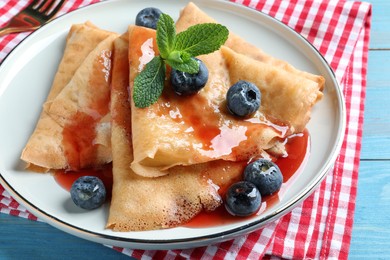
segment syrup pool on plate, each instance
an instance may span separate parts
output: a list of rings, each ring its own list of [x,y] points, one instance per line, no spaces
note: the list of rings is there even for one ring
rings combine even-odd
[[[244,218],[231,216],[225,209],[223,205],[214,211],[212,212],[203,212],[184,225],[185,227],[198,228],[208,227],[227,224],[236,222],[251,218],[262,213],[272,206],[276,204],[283,195],[286,190],[292,185],[295,178],[303,169],[309,154],[310,141],[308,132],[306,129],[303,133],[294,135],[287,140],[286,145],[286,149],[288,156],[277,159],[276,163],[282,172],[284,179],[281,189],[277,193],[262,198],[262,205],[258,212],[252,216],[246,217]],[[100,177],[105,185],[109,194],[112,188],[112,164],[108,164],[98,169],[89,169],[78,171],[65,171],[61,170],[55,172],[54,177],[58,184],[63,188],[69,191],[73,182],[79,177],[88,175]],[[221,187],[220,194],[223,198],[227,187]]]
[[[275,161],[283,175],[283,183],[281,189],[276,193],[262,198],[262,204],[258,212],[252,216],[244,217],[236,217],[229,214],[225,209],[223,205],[219,207],[216,211],[210,212],[202,212],[186,224],[184,226],[192,228],[201,228],[227,224],[233,223],[252,218],[264,212],[279,201],[279,198],[283,197],[284,193],[293,183],[295,178],[304,168],[310,152],[310,143],[309,134],[307,130],[302,133],[294,135],[287,139],[286,149],[288,156],[279,158]],[[220,194],[223,199],[226,188],[225,186]]]
[[[76,181],[79,177],[86,176],[96,176],[102,180],[106,188],[108,197],[110,196],[112,188],[113,182],[112,167],[111,163],[101,167],[97,169],[87,169],[76,171],[72,171],[58,170],[54,172],[54,177],[57,183],[63,188],[69,192],[74,181]]]

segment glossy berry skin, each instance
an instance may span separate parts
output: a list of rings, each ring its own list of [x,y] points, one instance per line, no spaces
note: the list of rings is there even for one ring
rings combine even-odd
[[[198,61],[199,67],[199,72],[195,74],[186,73],[172,68],[171,73],[171,83],[174,90],[176,94],[185,96],[195,94],[205,86],[208,80],[209,73],[207,68],[205,64],[201,60],[193,58]]]
[[[276,192],[280,189],[283,182],[283,176],[278,166],[273,162],[269,160],[261,158],[251,163],[245,168],[244,173],[244,180],[253,183],[257,187],[260,192],[262,196],[270,195]]]
[[[240,181],[230,186],[226,194],[225,201],[225,208],[231,215],[235,216],[239,216],[243,217],[252,215],[258,211],[261,205],[261,195],[255,185],[249,182],[244,181]]]
[[[92,176],[82,176],[75,181],[72,185],[70,191],[71,197],[74,203],[81,208],[89,210],[97,208],[101,206],[105,202],[106,196],[106,190],[104,185],[102,181],[98,177]]]
[[[162,12],[160,9],[151,7],[149,7],[142,10],[137,14],[135,22],[136,25],[145,27],[153,29],[156,29],[157,27],[157,23]]]
[[[257,87],[257,86],[250,82],[240,80],[232,86],[229,89],[227,93],[227,107],[230,112],[231,113],[236,116],[243,117],[247,117],[253,114],[259,109],[261,101],[261,93]]]

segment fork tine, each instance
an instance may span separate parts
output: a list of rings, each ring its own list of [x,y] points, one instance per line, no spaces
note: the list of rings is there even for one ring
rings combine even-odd
[[[56,0],[51,0],[53,1],[48,1],[44,6],[39,9],[39,11],[44,13],[47,14],[48,14],[52,7],[56,2]]]
[[[41,0],[34,0],[25,8],[28,9],[36,9],[35,5],[36,6],[40,1]]]
[[[57,1],[55,0],[44,0],[35,8],[34,9],[42,13],[45,13],[50,10],[52,5]]]
[[[37,15],[42,16],[43,19],[49,19],[56,14],[65,2],[65,0],[34,0],[32,4],[31,4],[26,8],[33,12]],[[39,14],[36,13],[38,12]]]
[[[49,15],[53,15],[57,13],[63,5],[65,2],[65,0],[60,0],[59,2],[58,0],[57,6],[51,11]]]
[[[40,10],[44,5],[45,7],[46,1],[44,0],[37,0],[33,2],[37,2],[36,4],[39,4],[37,3],[41,1],[43,1],[33,9],[38,10]]]

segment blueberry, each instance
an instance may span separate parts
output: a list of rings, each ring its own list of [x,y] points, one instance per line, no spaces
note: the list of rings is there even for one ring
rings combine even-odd
[[[227,192],[225,200],[225,207],[230,214],[234,216],[247,216],[251,215],[259,210],[261,203],[261,195],[255,185],[249,182],[244,181],[240,181],[230,186]]]
[[[258,110],[260,106],[261,98],[261,94],[257,86],[250,82],[240,80],[232,86],[229,89],[227,93],[227,106],[229,111],[234,115],[241,117],[245,117],[249,116]]]
[[[83,176],[79,178],[72,184],[70,192],[71,193],[71,197],[74,203],[81,208],[89,210],[97,208],[101,206],[105,202],[106,194],[106,190],[104,185],[102,181],[98,177],[92,176]]]
[[[137,14],[135,23],[136,25],[154,29],[158,28],[157,27],[157,23],[162,12],[160,9],[151,7],[149,7],[142,10]]]
[[[244,180],[253,183],[257,187],[263,197],[264,196],[271,195],[279,190],[282,184],[283,180],[283,176],[278,166],[273,162],[269,160],[261,158],[251,163],[245,168],[244,173]]]
[[[191,74],[173,69],[171,71],[171,83],[174,90],[176,94],[181,95],[191,95],[196,93],[205,86],[208,80],[208,76],[209,72],[205,64],[200,60],[196,58],[192,58],[198,61],[199,67],[199,72],[195,74]]]

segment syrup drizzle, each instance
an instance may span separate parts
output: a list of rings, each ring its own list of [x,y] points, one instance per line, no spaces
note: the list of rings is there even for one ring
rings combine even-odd
[[[284,137],[289,129],[287,126],[282,126],[274,124],[268,120],[259,112],[251,119],[244,120],[236,118],[229,113],[226,108],[225,96],[230,84],[223,60],[222,55],[213,56],[220,65],[218,68],[211,68],[209,75],[209,83],[198,94],[189,96],[181,97],[174,93],[169,83],[170,67],[167,68],[167,80],[161,96],[156,103],[152,105],[148,113],[145,115],[148,119],[153,120],[157,117],[170,120],[182,127],[182,132],[195,137],[191,140],[192,146],[190,149],[196,153],[196,156],[215,159],[222,159],[234,161],[246,160],[258,152],[258,143],[261,138],[262,133],[266,132],[269,136]],[[149,61],[158,53],[155,40],[155,31],[134,27],[132,34],[137,36],[131,37],[131,50],[129,53],[129,60],[132,65],[132,69],[130,73],[130,82],[133,82],[134,78],[145,65]],[[263,141],[268,144],[268,139]]]
[[[200,144],[192,144],[202,156],[218,159],[225,159],[235,161],[248,159],[251,154],[245,154],[241,151],[247,151],[251,149],[257,149],[257,142],[262,133],[273,131],[273,135],[283,137],[288,132],[288,127],[274,124],[265,119],[259,112],[254,116],[257,118],[244,120],[235,117],[230,114],[225,107],[225,103],[215,104],[203,95],[199,94],[183,97],[176,95],[169,85],[164,88],[162,95],[153,108],[157,117],[165,117],[169,116],[171,120],[184,127],[184,132],[194,136]],[[257,151],[251,152],[256,153]]]
[[[62,133],[63,137],[62,141],[64,148],[64,152],[70,169],[77,170],[82,168],[81,162],[92,162],[96,158],[97,148],[93,145],[93,141],[96,137],[96,133],[95,129],[96,121],[93,117],[85,113],[78,111],[72,118],[71,123],[68,123],[64,128]]]
[[[93,91],[94,94],[93,101],[88,104],[81,104],[84,108],[78,110],[67,122],[64,127],[62,134],[63,138],[62,143],[69,167],[72,170],[78,170],[95,164],[98,146],[94,142],[97,135],[96,129],[99,125],[100,119],[109,113],[110,93],[109,85],[111,66],[111,51],[107,50],[103,50],[93,63],[92,70],[90,74],[86,92]]]

